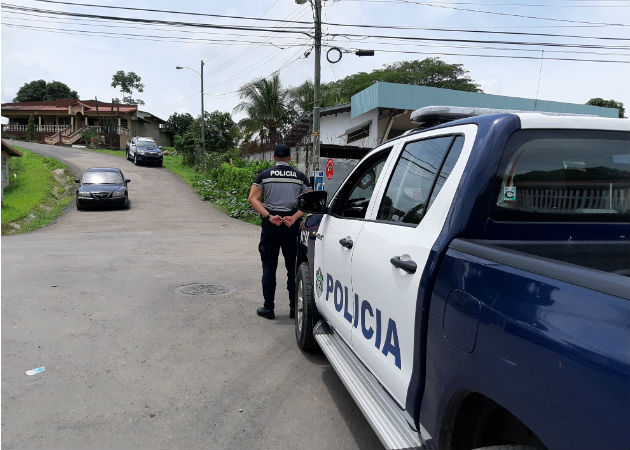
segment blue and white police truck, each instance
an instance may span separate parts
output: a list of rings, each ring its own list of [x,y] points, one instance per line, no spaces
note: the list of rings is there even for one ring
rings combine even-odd
[[[630,120],[528,113],[493,113],[433,107],[415,112],[413,118],[426,126],[380,145],[361,160],[329,202],[325,191],[302,194],[298,207],[309,214],[302,226],[297,264],[297,309],[295,329],[298,347],[306,350],[320,347],[386,448],[470,449],[475,448],[630,449]]]

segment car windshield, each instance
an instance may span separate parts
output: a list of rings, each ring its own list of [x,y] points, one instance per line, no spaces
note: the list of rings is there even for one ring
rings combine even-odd
[[[121,174],[116,172],[111,172],[103,171],[96,172],[86,172],[83,177],[82,184],[122,184],[123,180]]]
[[[150,140],[138,140],[138,141],[137,145],[141,147],[150,148],[156,148],[158,147],[156,143],[154,141]]]

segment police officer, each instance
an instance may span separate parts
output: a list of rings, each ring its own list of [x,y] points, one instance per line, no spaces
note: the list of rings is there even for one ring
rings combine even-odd
[[[295,292],[295,261],[297,249],[297,240],[299,232],[299,223],[303,213],[297,209],[297,198],[301,193],[311,190],[309,181],[305,174],[293,168],[289,164],[291,158],[289,145],[284,144],[277,144],[274,150],[275,166],[260,173],[254,182],[249,193],[248,200],[256,212],[262,216],[262,227],[259,247],[262,263],[262,282],[264,302],[263,307],[257,309],[257,314],[268,319],[274,319],[274,301],[276,285],[276,272],[279,252],[281,248],[287,271],[287,287],[289,294],[290,318],[294,318]]]

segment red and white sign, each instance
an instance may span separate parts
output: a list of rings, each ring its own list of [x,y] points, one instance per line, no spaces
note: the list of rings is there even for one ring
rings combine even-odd
[[[327,160],[326,167],[326,176],[329,180],[333,178],[334,170],[334,162],[332,158],[331,158]]]

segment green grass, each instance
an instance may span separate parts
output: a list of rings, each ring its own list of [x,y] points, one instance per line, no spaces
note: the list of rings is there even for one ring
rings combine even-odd
[[[93,151],[99,153],[101,153],[108,154],[125,158],[126,154],[126,150],[120,150],[100,149],[89,149],[89,148],[86,150]]]
[[[41,227],[51,222],[61,214],[66,206],[72,202],[72,177],[66,165],[53,158],[43,157],[27,150],[19,148],[23,155],[22,157],[12,157],[9,161],[10,185],[4,190],[4,202],[2,206],[2,234],[11,234],[17,232],[27,232]],[[63,169],[63,173],[57,176],[52,172],[57,169]]]
[[[175,174],[183,178],[189,185],[193,186],[193,182],[197,174],[194,168],[183,164],[183,159],[181,155],[174,155],[168,154],[163,157],[163,164],[166,169]]]

